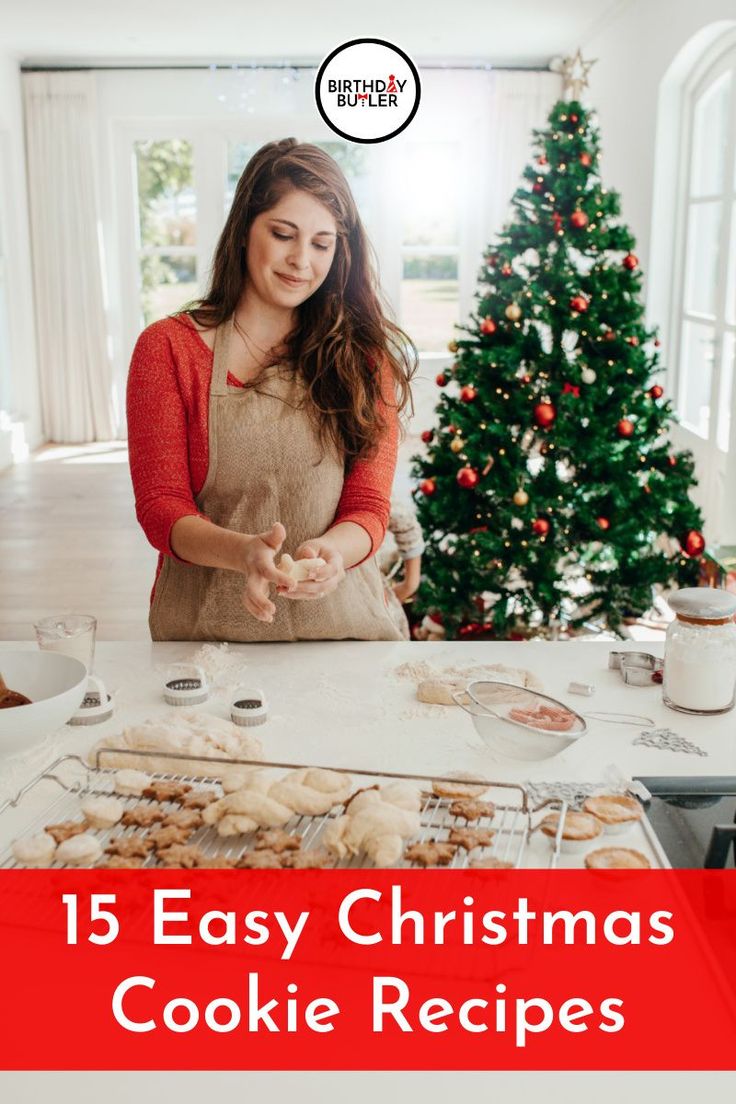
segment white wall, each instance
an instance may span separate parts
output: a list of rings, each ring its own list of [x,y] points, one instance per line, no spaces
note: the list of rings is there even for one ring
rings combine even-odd
[[[40,404],[37,383],[37,365],[30,241],[28,216],[24,142],[19,63],[14,57],[0,53],[0,215],[6,251],[7,275],[7,308],[12,381],[13,409],[9,412],[22,420],[26,443],[32,450],[43,442]]]

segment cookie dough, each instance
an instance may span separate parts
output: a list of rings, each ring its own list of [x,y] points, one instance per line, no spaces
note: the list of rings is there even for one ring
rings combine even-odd
[[[305,581],[309,579],[311,573],[324,566],[326,561],[320,557],[300,559],[295,561],[289,554],[283,554],[277,566],[278,570],[290,576],[294,581],[299,582]]]
[[[98,829],[108,829],[120,821],[124,811],[124,804],[114,797],[102,796],[94,796],[86,799],[82,802],[81,809],[90,827]]]
[[[53,860],[57,845],[55,839],[46,831],[28,838],[14,841],[12,845],[12,853],[17,862],[26,867],[44,867],[49,865]]]
[[[116,771],[114,779],[114,786],[117,793],[124,796],[141,796],[144,789],[151,784],[151,780],[150,776],[140,771],[132,769],[124,769]]]
[[[528,696],[523,694],[521,688],[540,691],[544,688],[540,680],[530,671],[498,664],[445,671],[421,680],[417,687],[417,700],[430,704],[451,706],[456,704],[452,693],[464,694],[462,701],[467,704],[470,700],[464,693],[469,683],[478,680],[500,681],[508,684],[508,689],[504,686],[499,686],[495,691],[485,690],[483,700],[489,704],[525,700]]]
[[[61,842],[56,851],[55,858],[57,862],[75,866],[83,866],[90,865],[98,860],[102,854],[102,848],[98,840],[89,834],[84,833],[75,835]]]

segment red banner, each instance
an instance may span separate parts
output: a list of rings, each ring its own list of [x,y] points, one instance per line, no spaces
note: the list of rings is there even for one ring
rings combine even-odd
[[[303,1069],[736,1069],[736,879],[732,872],[262,871],[66,871],[4,871],[0,876],[0,949],[3,985],[0,1000],[0,1066],[4,1069]]]

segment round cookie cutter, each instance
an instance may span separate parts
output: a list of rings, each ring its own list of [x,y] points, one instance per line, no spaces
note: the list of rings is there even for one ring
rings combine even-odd
[[[101,679],[93,675],[88,677],[84,698],[74,715],[67,722],[71,725],[90,725],[104,722],[112,717],[114,710],[114,705],[112,697],[107,691]]]
[[[233,723],[243,726],[256,726],[265,722],[268,718],[268,708],[265,695],[262,690],[251,687],[239,687],[233,696],[230,707],[231,719]]]
[[[209,695],[209,688],[204,670],[199,665],[183,662],[174,664],[168,668],[164,682],[163,693],[165,701],[172,706],[188,706],[200,704],[206,701]]]

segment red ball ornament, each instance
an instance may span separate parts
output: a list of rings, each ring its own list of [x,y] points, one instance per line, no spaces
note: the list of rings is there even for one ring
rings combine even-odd
[[[633,271],[638,265],[638,257],[631,252],[624,257],[622,262],[624,267],[631,271]]]
[[[450,424],[447,428],[448,432],[454,434],[457,432],[457,428],[454,424]]]
[[[689,530],[683,543],[683,547],[688,556],[695,557],[701,555],[705,548],[705,540],[703,535],[700,531],[694,530]]]
[[[535,181],[532,187],[532,192],[536,194],[540,194],[544,191],[545,185],[543,181]]]
[[[601,516],[596,519],[598,525],[601,530],[605,531],[610,528],[610,521],[605,517]]]
[[[466,385],[461,388],[460,397],[463,402],[473,402],[477,396],[477,390],[471,385]]]
[[[535,534],[541,536],[545,536],[549,533],[550,527],[550,523],[546,518],[540,517],[534,520],[532,524],[532,529]]]
[[[626,339],[630,345],[635,347],[639,345],[639,339],[635,334]]]
[[[659,347],[661,346],[661,342],[659,338],[655,338],[654,343],[655,347]]]
[[[458,631],[460,636],[465,637],[479,635],[483,630],[483,626],[478,623],[470,623],[460,626]]]
[[[649,394],[651,398],[656,400],[661,398],[664,393],[663,388],[659,385],[653,385],[649,390]]]
[[[497,331],[497,323],[489,316],[485,316],[481,321],[480,328],[481,333],[485,335],[491,335]]]
[[[495,267],[498,261],[498,257],[495,253],[490,253],[485,256],[485,262],[487,266],[492,268]]]
[[[457,474],[457,482],[459,486],[465,489],[471,489],[477,485],[480,479],[478,471],[471,467],[467,466],[460,469]]]
[[[432,430],[426,430],[422,432],[421,437],[422,442],[426,444],[430,443],[432,440],[434,435]]]
[[[546,428],[550,426],[554,423],[556,416],[556,410],[552,403],[542,402],[535,405],[533,409],[533,416],[537,425],[542,428]]]
[[[634,423],[629,420],[624,418],[617,423],[617,432],[620,437],[629,438],[634,434]]]
[[[571,114],[569,117],[571,122],[575,123],[576,125],[579,120],[579,116],[576,114]]]
[[[583,166],[588,167],[592,164],[592,157],[588,152],[584,151],[579,155],[579,161]]]
[[[677,463],[677,459],[675,456],[671,455],[667,458],[668,465],[671,467],[675,467]]]
[[[562,231],[562,218],[560,214],[555,211],[552,216],[553,228],[556,235]]]
[[[513,271],[512,267],[507,262],[501,267],[501,275],[506,276],[506,277],[511,275]]]
[[[570,309],[574,312],[579,313],[583,313],[587,311],[589,304],[588,300],[582,295],[575,295],[570,301]]]
[[[547,165],[548,162],[546,157],[543,153],[538,159],[537,163],[542,166]]]
[[[570,217],[570,223],[575,228],[583,228],[587,226],[589,222],[589,218],[585,212],[581,210],[575,210]]]
[[[443,373],[441,373],[436,376],[436,383],[439,387],[443,387],[447,382],[447,376]]]
[[[419,486],[421,493],[427,496],[430,496],[436,492],[436,483],[434,479],[430,478],[421,482]]]

